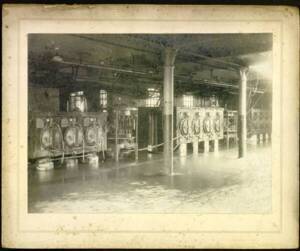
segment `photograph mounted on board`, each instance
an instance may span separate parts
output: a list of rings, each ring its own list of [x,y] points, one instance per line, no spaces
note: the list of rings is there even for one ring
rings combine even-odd
[[[219,248],[223,249],[266,248],[296,248],[299,244],[299,46],[299,12],[296,8],[281,6],[92,5],[5,5],[3,9],[3,60],[2,124],[3,128],[2,173],[2,246],[13,248]]]
[[[271,177],[272,99],[272,33],[236,33],[232,34],[28,34],[28,213],[151,213],[155,212],[162,213],[269,213],[272,205]]]

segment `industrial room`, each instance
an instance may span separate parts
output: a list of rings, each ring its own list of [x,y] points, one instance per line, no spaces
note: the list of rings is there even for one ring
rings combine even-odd
[[[267,212],[271,210],[271,145],[272,123],[272,34],[238,34],[29,34],[28,40],[28,213],[54,213],[147,212]]]

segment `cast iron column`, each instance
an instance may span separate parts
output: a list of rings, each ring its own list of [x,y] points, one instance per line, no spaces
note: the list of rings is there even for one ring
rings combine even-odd
[[[238,139],[239,145],[238,143],[239,151],[239,158],[245,157],[247,148],[246,142],[247,138],[246,112],[247,113],[246,107],[246,102],[247,102],[246,98],[247,90],[247,68],[243,68],[241,69],[240,70],[240,75],[239,96],[239,102],[238,119],[239,123],[238,128]]]
[[[174,63],[176,54],[176,50],[169,48],[165,48],[164,69],[164,80],[163,89],[164,107],[163,111],[164,125],[164,146],[163,151],[164,153],[165,167],[172,176],[173,170],[173,107],[174,85]]]

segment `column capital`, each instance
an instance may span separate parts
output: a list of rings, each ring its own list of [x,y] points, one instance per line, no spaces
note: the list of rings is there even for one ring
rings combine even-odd
[[[249,71],[249,68],[247,67],[241,67],[239,70],[239,71],[241,78],[242,78],[246,77]]]
[[[171,47],[167,47],[166,49],[165,47],[164,54],[164,66],[173,67],[174,65],[175,60],[177,52],[177,50]]]

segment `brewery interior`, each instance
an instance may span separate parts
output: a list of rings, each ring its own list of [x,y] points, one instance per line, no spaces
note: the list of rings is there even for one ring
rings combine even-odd
[[[263,203],[263,210],[269,210],[270,190],[270,157],[272,127],[272,34],[262,33],[240,34],[29,34],[28,39],[28,184],[30,212],[70,212],[78,210],[79,201],[83,212],[149,210],[189,210],[202,208],[209,211],[211,207],[231,211],[238,207],[232,202],[241,197],[248,201],[239,205],[242,210],[258,210],[255,205]],[[246,195],[250,190],[250,184],[260,189],[258,197]],[[225,203],[224,192],[231,194]],[[148,204],[157,199],[155,208]],[[213,203],[208,203],[211,199],[213,193]],[[201,204],[195,206],[195,200]]]

